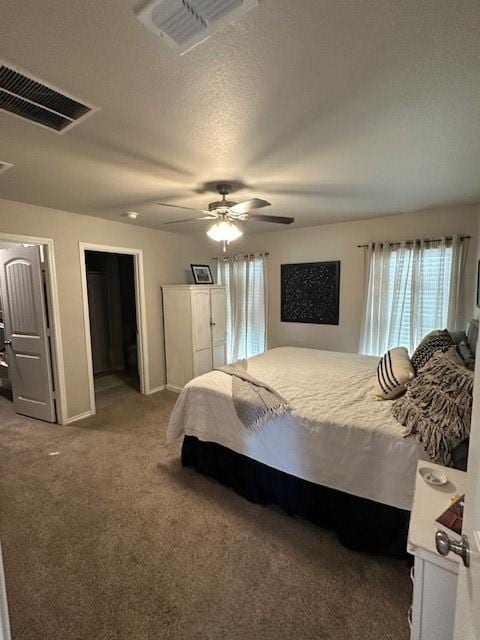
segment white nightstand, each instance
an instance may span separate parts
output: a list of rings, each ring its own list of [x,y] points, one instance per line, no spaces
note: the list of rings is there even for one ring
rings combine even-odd
[[[407,549],[414,557],[414,566],[411,573],[413,584],[413,602],[409,615],[411,630],[411,640],[452,640],[454,623],[458,565],[461,560],[458,556],[451,554],[445,557],[439,555],[435,547],[435,534],[438,529],[445,530],[450,536],[459,537],[435,521],[448,508],[452,496],[466,492],[466,472],[443,467],[427,461],[418,461],[414,500],[410,523]],[[446,474],[449,480],[448,484],[438,487],[432,487],[425,482],[418,472],[420,467],[432,467]]]

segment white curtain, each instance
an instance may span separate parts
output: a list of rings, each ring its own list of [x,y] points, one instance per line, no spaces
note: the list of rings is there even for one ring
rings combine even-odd
[[[366,250],[367,273],[360,347],[360,353],[372,355],[382,355],[389,349],[396,346],[406,346],[411,353],[430,330],[447,328],[453,330],[463,328],[462,277],[464,270],[469,239],[454,236],[433,241],[423,240],[371,243]]]
[[[219,256],[217,266],[217,283],[226,285],[227,297],[227,362],[231,363],[241,358],[247,358],[263,352],[267,347],[267,307],[268,303],[267,282],[267,254],[249,254],[233,256]]]

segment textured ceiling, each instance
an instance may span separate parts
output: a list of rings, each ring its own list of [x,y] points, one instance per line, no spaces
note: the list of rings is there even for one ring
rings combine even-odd
[[[0,58],[102,109],[62,136],[0,112],[0,159],[16,165],[0,177],[0,197],[115,219],[130,208],[142,214],[135,223],[158,228],[163,221],[188,217],[190,212],[152,205],[152,200],[202,207],[215,198],[200,187],[208,181],[233,179],[247,185],[234,195],[237,200],[257,195],[273,202],[267,213],[297,217],[296,226],[360,218],[451,203],[480,201],[480,4],[475,0],[294,0],[265,0],[249,14],[182,57],[148,32],[133,14],[134,3],[127,0],[50,0],[43,2],[8,0],[2,2],[0,26]],[[200,223],[165,228],[177,231],[199,230]],[[268,227],[251,222],[247,229],[257,231]]]

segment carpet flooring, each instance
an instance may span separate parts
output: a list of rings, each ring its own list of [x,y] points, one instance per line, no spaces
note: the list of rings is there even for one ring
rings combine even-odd
[[[166,423],[176,395],[165,391],[146,398],[125,387],[101,393],[96,416],[66,427],[50,425],[15,415],[9,402],[0,396],[0,538],[2,542],[13,640],[408,640],[407,610],[412,598],[406,562],[357,553],[341,547],[332,533],[300,519],[291,518],[275,509],[253,505],[220,484],[181,467],[179,460],[180,443],[165,444]]]

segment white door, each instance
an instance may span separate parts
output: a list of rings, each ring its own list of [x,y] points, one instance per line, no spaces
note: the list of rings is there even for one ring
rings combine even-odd
[[[226,361],[226,292],[224,288],[211,290],[211,309],[212,331],[213,367],[214,369],[225,365]]]
[[[0,281],[8,371],[12,389],[14,410],[18,413],[55,423],[55,412],[45,296],[41,263],[40,246],[0,250]]]
[[[470,439],[467,485],[463,524],[463,533],[467,536],[470,548],[470,564],[468,568],[461,564],[459,570],[458,580],[454,640],[480,640],[480,634],[480,366],[477,366],[475,374],[473,412]],[[480,353],[477,346],[477,357],[480,357]]]
[[[207,289],[200,289],[191,291],[192,321],[193,352],[193,373],[195,377],[211,371],[212,365],[211,322],[210,297],[210,291]]]

